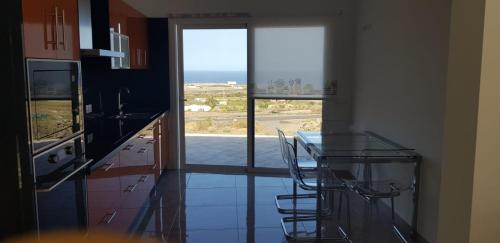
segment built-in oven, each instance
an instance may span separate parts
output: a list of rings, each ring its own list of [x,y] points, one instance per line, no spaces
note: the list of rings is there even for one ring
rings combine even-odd
[[[48,150],[43,151],[33,157],[34,181],[35,179],[36,218],[39,231],[56,230],[84,230],[87,225],[87,191],[86,172],[87,166],[93,161],[85,159],[83,134],[63,142]]]
[[[31,146],[32,170],[34,182],[34,188],[36,211],[36,222],[39,230],[84,229],[87,224],[87,186],[86,177],[87,167],[92,161],[86,160],[85,155],[83,120],[81,77],[80,65],[79,61],[27,59],[27,89],[26,93],[30,134],[29,142]]]
[[[83,132],[83,119],[82,96],[81,79],[80,62],[76,61],[70,61],[27,59],[27,81],[28,79],[27,102],[29,116],[32,153],[36,154],[48,149],[56,145],[62,141],[75,137]]]

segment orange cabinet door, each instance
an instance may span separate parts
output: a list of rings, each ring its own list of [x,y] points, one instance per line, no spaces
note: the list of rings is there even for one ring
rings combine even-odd
[[[31,58],[47,58],[52,59],[57,58],[57,54],[56,31],[57,33],[56,21],[55,6],[51,0],[22,0],[23,16],[24,46],[25,52],[25,56]]]
[[[23,0],[23,20],[24,40],[25,56],[31,58],[58,59],[79,60],[79,46],[78,17],[77,0]]]
[[[163,116],[160,121],[160,130],[159,134],[160,148],[160,158],[161,170],[163,170],[167,169],[168,158],[169,154],[169,149],[168,138],[169,134],[168,129],[168,116]]]
[[[148,62],[149,56],[149,52],[148,39],[149,41],[148,34],[148,29],[147,18],[141,18],[141,31],[139,36],[142,49],[143,50],[141,54],[142,56],[142,60],[141,65],[142,63],[142,68],[147,69],[149,64],[149,60]]]
[[[57,16],[59,19],[57,28],[58,38],[57,58],[60,59],[77,60],[80,58],[79,37],[78,10],[78,5],[77,0],[56,0],[55,7],[58,12]]]
[[[127,22],[130,32],[129,38],[130,36],[131,57],[132,61],[131,66],[132,69],[147,69],[149,61],[148,60],[149,57],[148,52],[148,39],[147,32],[148,34],[147,23],[147,18],[143,17],[129,17]]]

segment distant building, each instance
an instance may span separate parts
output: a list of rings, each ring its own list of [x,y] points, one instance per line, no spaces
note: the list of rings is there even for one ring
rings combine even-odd
[[[227,85],[233,85],[231,86],[237,85],[237,82],[235,81],[227,81]]]
[[[195,98],[194,100],[197,102],[203,102],[203,103],[207,102],[207,98]]]
[[[211,110],[211,107],[207,105],[188,105],[190,106],[185,106],[184,110],[186,111],[199,112],[207,112]]]

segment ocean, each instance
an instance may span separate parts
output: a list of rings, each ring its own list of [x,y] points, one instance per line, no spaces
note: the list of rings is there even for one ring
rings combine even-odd
[[[229,81],[235,81],[239,84],[247,84],[247,71],[184,71],[184,79],[186,84],[191,83],[226,83]]]

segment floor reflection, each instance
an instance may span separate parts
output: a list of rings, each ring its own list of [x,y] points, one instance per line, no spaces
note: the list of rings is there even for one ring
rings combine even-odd
[[[277,212],[274,201],[274,196],[278,194],[288,194],[292,192],[292,180],[286,177],[203,173],[187,173],[179,171],[169,171],[160,180],[156,189],[156,197],[139,221],[136,233],[144,239],[171,242],[268,242],[286,242],[281,228],[280,221],[283,216]],[[371,210],[363,200],[351,200],[352,239],[355,242],[399,242],[398,238],[392,233],[389,222],[390,216],[389,211],[382,206]],[[298,224],[299,230],[312,230],[316,227],[314,221]],[[301,202],[301,208],[315,208],[315,199],[309,199]],[[332,227],[331,233],[337,233],[336,227]]]

